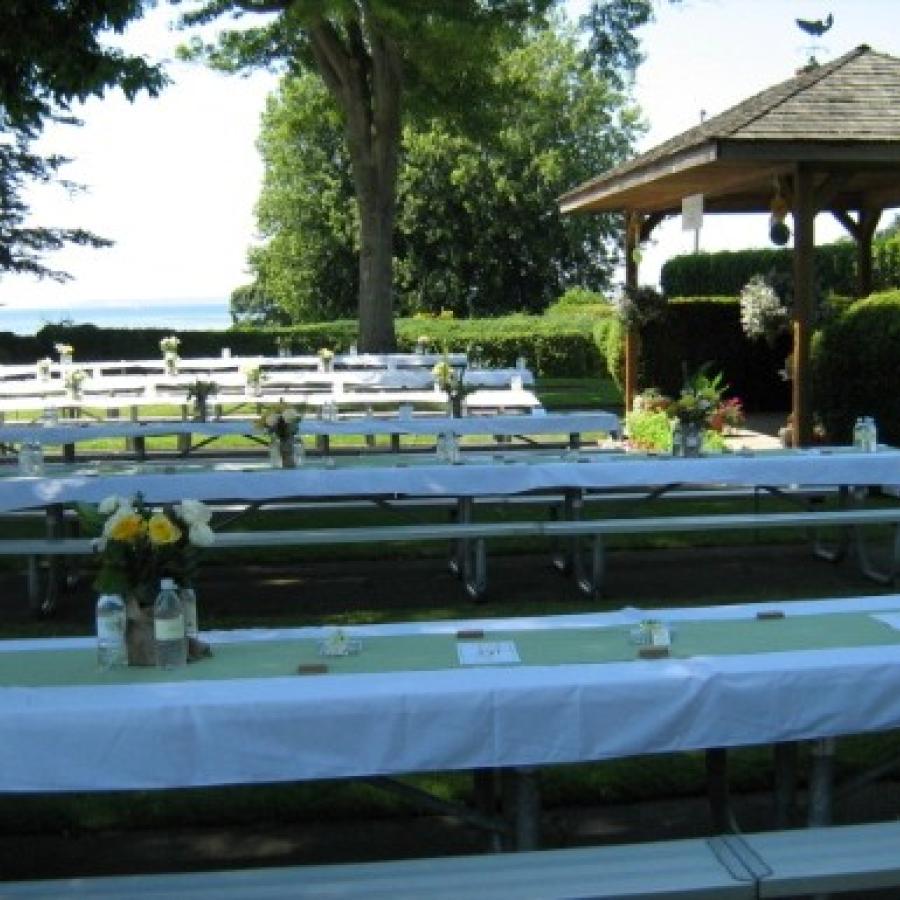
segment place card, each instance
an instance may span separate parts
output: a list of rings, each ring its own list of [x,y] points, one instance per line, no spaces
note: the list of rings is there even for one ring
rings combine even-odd
[[[481,642],[461,642],[457,644],[458,656],[461,665],[487,665],[519,663],[521,661],[514,641],[497,641]]]
[[[480,639],[484,637],[484,631],[481,629],[461,629],[456,632],[457,639],[464,640]]]
[[[300,664],[297,668],[297,673],[301,675],[324,674],[328,672],[328,666],[323,663],[312,663],[310,664]]]
[[[759,620],[766,620],[785,619],[785,613],[781,610],[772,609],[774,610],[761,610],[756,613],[756,618]]]
[[[655,659],[668,658],[670,653],[669,645],[648,645],[639,647],[638,652],[638,657],[642,659]]]

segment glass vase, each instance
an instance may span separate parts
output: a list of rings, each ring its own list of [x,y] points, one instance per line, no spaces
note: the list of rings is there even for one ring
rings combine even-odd
[[[174,351],[166,351],[164,355],[164,366],[165,374],[169,376],[173,376],[178,374],[178,367],[179,357]]]
[[[149,590],[133,589],[126,594],[126,646],[128,665],[148,667],[156,665],[156,649],[154,633],[153,608],[152,603],[144,602],[151,594]]]
[[[684,421],[680,430],[681,450],[680,455],[686,457],[699,457],[701,454],[703,434],[703,428],[700,422],[692,421]]]

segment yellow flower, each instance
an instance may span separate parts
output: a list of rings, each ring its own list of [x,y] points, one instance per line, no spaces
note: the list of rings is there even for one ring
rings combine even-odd
[[[142,517],[136,513],[130,513],[117,519],[109,531],[108,537],[116,541],[132,543],[136,541],[145,531],[145,523]]]
[[[151,544],[158,545],[169,544],[177,542],[182,537],[182,531],[167,516],[162,513],[155,513],[149,520],[147,524],[148,533]]]

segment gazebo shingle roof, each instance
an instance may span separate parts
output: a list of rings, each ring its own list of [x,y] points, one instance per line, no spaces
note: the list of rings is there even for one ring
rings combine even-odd
[[[768,193],[776,167],[810,158],[900,164],[900,59],[874,51],[865,44],[828,63],[804,70],[794,77],[769,88],[727,110],[567,192],[560,200],[563,211],[637,208],[673,211],[676,196],[685,196],[694,189],[688,172],[697,165],[707,167],[706,180],[711,166],[726,164],[727,172],[721,172],[723,188],[737,179],[743,192],[750,186],[735,175],[751,161],[762,168],[759,190]],[[685,189],[673,193],[663,188],[663,181],[681,174]],[[761,199],[746,199],[748,211],[765,207]],[[713,177],[709,194],[715,195],[716,183]],[[643,193],[634,189],[645,185]]]

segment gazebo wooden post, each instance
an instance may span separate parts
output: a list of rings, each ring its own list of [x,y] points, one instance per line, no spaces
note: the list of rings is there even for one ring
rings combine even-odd
[[[625,217],[625,288],[626,292],[636,289],[638,285],[638,261],[636,251],[639,245],[641,226],[640,214],[630,210]],[[632,326],[627,329],[625,336],[625,411],[630,412],[633,407],[634,398],[637,392],[637,378],[640,349],[640,338],[638,330]]]
[[[882,209],[874,206],[862,205],[855,220],[843,210],[832,210],[832,213],[854,239],[856,250],[857,272],[855,294],[857,298],[865,297],[872,293],[873,286],[872,269],[872,247],[874,234],[882,213]]]
[[[794,271],[793,360],[792,401],[792,443],[795,448],[810,445],[812,439],[811,392],[808,378],[813,314],[813,262],[815,239],[814,229],[815,211],[815,187],[813,175],[807,166],[799,165],[795,168],[793,205],[794,237],[793,267]]]

